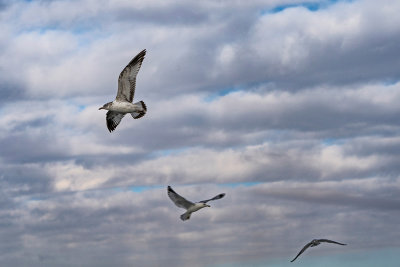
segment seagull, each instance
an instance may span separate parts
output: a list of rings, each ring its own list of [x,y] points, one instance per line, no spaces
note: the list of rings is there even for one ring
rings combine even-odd
[[[203,200],[196,203],[191,202],[187,200],[178,194],[169,186],[168,187],[168,194],[169,198],[173,201],[175,205],[181,208],[183,208],[187,210],[185,213],[180,216],[181,220],[185,221],[190,219],[191,213],[192,213],[201,209],[205,207],[211,207],[205,203],[208,203],[206,202],[223,198],[225,195],[225,193],[218,194],[218,195],[212,198],[207,200]]]
[[[108,130],[111,132],[116,129],[123,117],[129,112],[134,119],[138,119],[142,117],[146,114],[147,108],[143,101],[132,103],[135,91],[136,82],[136,78],[145,56],[146,50],[144,49],[133,58],[129,63],[122,71],[119,76],[118,81],[118,90],[117,95],[115,100],[107,103],[100,107],[99,110],[104,109],[109,111],[106,114],[106,121]]]
[[[305,245],[302,249],[292,261],[291,259],[291,262],[295,261],[308,247],[313,247],[317,246],[322,242],[332,243],[342,245],[347,245],[345,244],[334,241],[326,239],[313,239],[312,241]]]

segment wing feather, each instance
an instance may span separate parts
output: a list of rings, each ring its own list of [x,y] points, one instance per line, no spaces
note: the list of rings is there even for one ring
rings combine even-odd
[[[210,199],[206,200],[199,201],[202,203],[206,203],[213,200],[217,200],[223,198],[225,195],[225,193],[220,193],[222,194],[219,194],[216,196]]]
[[[334,241],[326,239],[320,239],[317,241],[322,242],[324,242],[337,244],[342,245],[347,245],[345,244]]]
[[[291,262],[295,261],[308,247],[311,247],[309,246],[313,243],[311,242],[309,242],[309,243],[305,245],[302,249],[292,261],[291,259]]]
[[[133,58],[129,63],[122,71],[119,76],[118,81],[118,90],[117,94],[116,99],[120,101],[127,101],[132,102],[134,97],[136,82],[136,77],[138,73],[143,61],[146,54],[146,50],[144,49]]]
[[[169,186],[168,187],[168,194],[169,198],[173,201],[175,205],[181,208],[187,209],[193,205],[195,204],[187,200],[178,194]]]
[[[108,111],[106,114],[106,121],[108,130],[111,132],[116,129],[116,128],[119,124],[122,119],[125,115],[125,114],[112,111]]]

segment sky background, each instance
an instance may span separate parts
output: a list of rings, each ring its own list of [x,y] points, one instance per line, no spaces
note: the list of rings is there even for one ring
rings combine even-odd
[[[0,0],[0,266],[189,266],[193,267],[286,266],[398,266],[400,245],[400,0],[313,1],[289,0],[220,1],[136,0],[94,0],[22,1]],[[148,113],[138,121],[126,116],[112,134],[107,131],[104,111],[97,109],[115,98],[119,73],[134,56],[145,47],[147,54],[137,78],[135,101],[144,100]],[[225,192],[226,197],[193,214],[189,221],[183,222],[178,218],[184,211],[173,204],[167,196],[167,184],[191,201],[198,201]],[[345,247],[325,243],[308,250],[294,262],[289,262],[312,238],[326,238],[349,244]]]

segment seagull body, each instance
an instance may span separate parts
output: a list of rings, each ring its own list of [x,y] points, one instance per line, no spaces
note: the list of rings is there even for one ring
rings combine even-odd
[[[132,59],[126,67],[122,71],[119,76],[118,81],[118,90],[116,98],[114,101],[106,103],[98,110],[103,109],[108,110],[106,115],[107,129],[111,132],[116,128],[124,116],[129,112],[134,119],[138,119],[142,117],[146,114],[147,108],[143,101],[132,103],[135,91],[136,81],[136,77],[139,70],[146,54],[146,50],[144,49]]]
[[[107,108],[109,111],[112,111],[120,113],[124,113],[141,112],[142,110],[142,105],[140,102],[136,103],[130,103],[130,102],[114,100],[113,102],[109,102],[112,104]]]
[[[313,239],[312,241],[305,245],[302,249],[292,261],[291,259],[291,262],[295,261],[308,247],[314,247],[320,245],[321,242],[332,243],[342,245],[347,245],[345,244],[334,241],[326,239]]]
[[[178,194],[169,186],[168,187],[168,194],[169,198],[173,201],[176,206],[186,209],[186,212],[180,216],[181,220],[185,221],[190,219],[191,213],[192,213],[201,209],[205,207],[210,207],[210,205],[205,204],[210,201],[220,199],[224,197],[226,193],[222,193],[212,198],[207,200],[203,200],[195,203],[192,202],[187,200]]]

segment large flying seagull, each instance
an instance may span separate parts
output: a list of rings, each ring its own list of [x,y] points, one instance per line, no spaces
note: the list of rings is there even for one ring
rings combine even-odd
[[[106,117],[107,128],[111,132],[116,129],[122,118],[129,112],[134,119],[138,119],[142,117],[146,114],[147,108],[143,101],[132,103],[134,97],[136,82],[136,78],[145,56],[146,50],[144,49],[132,59],[126,67],[122,71],[119,76],[118,81],[118,90],[116,98],[114,101],[105,104],[98,110],[103,109],[108,110]]]

